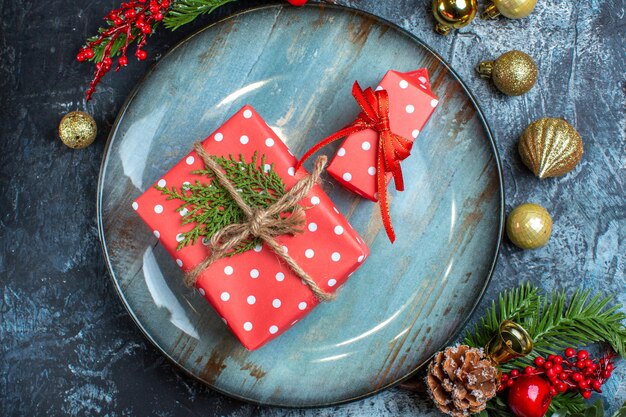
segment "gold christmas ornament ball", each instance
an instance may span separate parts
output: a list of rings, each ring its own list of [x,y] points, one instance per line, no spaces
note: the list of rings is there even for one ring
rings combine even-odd
[[[466,26],[475,18],[478,8],[476,0],[432,0],[432,11],[435,18],[438,22],[435,27],[435,31],[442,35],[448,35],[451,29],[458,29]]]
[[[517,246],[523,249],[536,249],[546,245],[550,238],[552,230],[553,221],[550,215],[546,209],[538,205],[530,203],[525,203],[515,208],[509,215],[507,219],[506,226],[507,234],[510,240]]]
[[[69,147],[75,149],[81,149],[90,145],[94,140],[97,134],[97,126],[93,118],[87,113],[79,111],[74,111],[65,115],[61,120],[58,127],[58,134],[63,143]]]
[[[543,118],[535,121],[528,126],[522,134],[518,146],[518,150],[524,164],[540,179],[561,176],[571,171],[580,161],[584,152],[582,138],[575,128],[563,119],[555,118]]]
[[[523,52],[517,50],[513,50],[503,54],[494,61],[482,61],[476,68],[477,72],[484,78],[491,78],[498,89],[503,93],[510,96],[516,96],[521,95],[529,91],[535,84],[537,80],[538,72],[537,65],[531,57]]]
[[[536,6],[537,0],[491,0],[481,15],[481,18],[486,19],[491,19],[501,15],[511,19],[517,19],[524,18],[531,14]]]

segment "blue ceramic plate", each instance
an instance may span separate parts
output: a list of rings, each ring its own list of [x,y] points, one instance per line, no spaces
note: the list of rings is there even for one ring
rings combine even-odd
[[[487,125],[471,94],[447,65],[416,38],[387,22],[348,8],[313,5],[302,8],[272,6],[245,12],[208,27],[177,46],[157,64],[127,100],[112,130],[100,174],[98,200],[100,236],[111,275],[125,307],[147,337],[169,358],[186,371],[224,394],[259,403],[287,406],[317,406],[335,404],[367,396],[407,378],[458,333],[480,299],[492,272],[502,232],[503,198],[499,160]],[[375,86],[388,69],[406,71],[425,66],[429,69],[433,89],[442,101],[417,141],[412,156],[403,163],[407,191],[392,194],[392,216],[399,237],[392,246],[380,226],[377,206],[348,192],[328,178],[324,188],[369,245],[373,256],[350,278],[335,302],[321,305],[291,330],[253,353],[243,348],[201,296],[184,287],[180,270],[131,208],[131,202],[190,150],[193,141],[204,138],[244,104],[251,103],[294,152],[300,155],[318,140],[339,129],[356,115],[343,110],[354,107],[350,91],[353,80]]]

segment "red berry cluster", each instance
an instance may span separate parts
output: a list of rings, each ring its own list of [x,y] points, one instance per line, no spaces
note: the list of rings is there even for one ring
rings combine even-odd
[[[516,378],[522,375],[544,375],[550,383],[550,392],[552,396],[569,391],[578,391],[587,400],[591,395],[592,391],[601,392],[601,387],[611,375],[614,368],[612,361],[615,355],[608,355],[596,360],[590,359],[587,351],[583,350],[576,351],[572,348],[567,348],[564,353],[564,357],[557,355],[550,355],[546,358],[540,356],[534,359],[534,366],[528,366],[521,372],[515,369],[502,375],[500,391],[513,385]]]
[[[89,40],[86,46],[81,49],[76,57],[77,61],[82,62],[94,58],[95,54],[93,48],[97,46],[104,45],[103,57],[96,65],[96,70],[86,95],[88,100],[95,91],[97,85],[105,74],[110,70],[113,63],[111,55],[113,44],[123,35],[123,43],[119,50],[120,56],[117,63],[116,71],[128,64],[128,59],[126,55],[129,44],[138,39],[137,48],[135,54],[138,60],[144,60],[148,57],[146,51],[142,49],[147,41],[147,36],[151,34],[158,23],[164,19],[166,13],[170,6],[170,0],[133,0],[121,4],[119,8],[111,11],[105,18],[109,27],[101,31],[98,36]]]

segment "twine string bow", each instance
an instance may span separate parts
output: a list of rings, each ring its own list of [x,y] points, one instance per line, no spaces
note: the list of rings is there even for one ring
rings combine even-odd
[[[375,130],[379,136],[376,160],[376,190],[378,195],[382,220],[386,232],[391,242],[395,242],[395,234],[390,216],[387,187],[387,175],[392,174],[397,191],[404,191],[404,182],[400,163],[410,155],[413,142],[391,131],[389,121],[389,97],[386,90],[373,91],[370,87],[363,91],[356,81],[353,86],[352,93],[362,110],[358,116],[352,123],[321,141],[309,150],[305,154],[297,164],[296,169],[300,167],[303,162],[323,147],[337,140],[364,130],[371,129]]]
[[[305,209],[298,204],[309,192],[318,181],[326,163],[326,156],[317,158],[313,172],[300,180],[286,193],[267,209],[260,209],[249,206],[237,191],[235,187],[222,170],[217,162],[205,151],[200,142],[196,142],[193,147],[208,169],[212,171],[218,181],[244,213],[247,220],[245,222],[232,224],[225,227],[211,237],[209,247],[212,253],[185,276],[185,283],[191,287],[195,284],[200,274],[209,266],[226,255],[242,243],[254,238],[259,238],[271,248],[311,290],[320,301],[329,301],[334,299],[335,295],[322,290],[315,282],[294,260],[274,238],[286,234],[294,235],[302,232],[306,222]],[[290,215],[286,216],[280,214],[290,211]]]

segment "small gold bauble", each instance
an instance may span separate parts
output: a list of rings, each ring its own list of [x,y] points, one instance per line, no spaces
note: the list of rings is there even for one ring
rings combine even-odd
[[[525,203],[515,208],[508,216],[506,226],[508,237],[515,245],[523,249],[535,249],[546,245],[551,235],[553,222],[551,217],[546,209],[538,205],[530,203]]]
[[[93,118],[87,113],[79,111],[74,111],[65,115],[61,120],[58,127],[58,134],[63,143],[69,147],[75,149],[80,149],[89,146],[95,139],[97,132],[97,126]]]
[[[515,19],[524,18],[531,14],[535,7],[537,0],[492,0],[487,6],[481,15],[481,19],[493,19],[501,14],[510,19]]]
[[[438,23],[435,27],[435,31],[442,35],[448,35],[451,29],[458,29],[468,25],[474,18],[477,12],[478,8],[476,0],[432,0],[432,11],[434,16]]]
[[[537,67],[533,59],[528,55],[521,51],[513,50],[503,54],[499,58],[494,61],[485,61],[480,63],[476,68],[477,72],[484,78],[491,78],[498,89],[505,94],[511,96],[517,96],[528,92],[536,83],[538,72]]]
[[[528,126],[520,137],[518,149],[523,162],[539,179],[561,176],[571,171],[580,161],[584,151],[582,139],[576,129],[564,120],[556,118],[543,118],[535,121]]]

